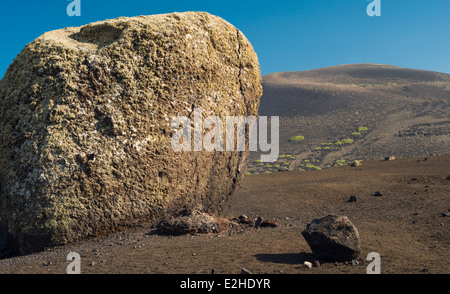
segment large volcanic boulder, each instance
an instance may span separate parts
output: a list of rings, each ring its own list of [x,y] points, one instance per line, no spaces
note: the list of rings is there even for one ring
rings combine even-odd
[[[260,72],[257,57],[250,43],[240,31],[221,18],[202,12],[188,12],[161,15],[120,18],[48,32],[26,46],[10,66],[0,84],[0,228],[7,236],[10,245],[22,252],[39,250],[47,246],[63,244],[93,236],[98,236],[144,220],[154,220],[169,210],[200,203],[207,209],[218,211],[225,200],[230,197],[244,174],[248,151],[198,152],[175,152],[171,145],[171,121],[174,116],[192,117],[193,108],[203,108],[203,116],[257,116],[262,90]]]

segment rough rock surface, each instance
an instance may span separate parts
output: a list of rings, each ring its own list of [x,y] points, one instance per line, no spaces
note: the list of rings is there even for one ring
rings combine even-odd
[[[314,219],[306,228],[302,233],[316,259],[323,261],[335,262],[336,261],[348,261],[357,258],[361,251],[360,244],[359,233],[357,229],[346,216],[333,215],[329,215],[320,219]]]
[[[223,118],[228,115],[257,115],[262,90],[259,64],[252,46],[241,32],[223,19],[203,12],[188,12],[161,15],[121,18],[48,32],[26,46],[9,67],[0,85],[0,231],[7,232],[9,244],[21,252],[33,251],[111,232],[122,226],[134,225],[140,220],[154,220],[169,210],[200,203],[207,209],[220,210],[221,205],[233,192],[245,173],[248,152],[175,152],[171,146],[171,119],[178,115],[191,117],[194,108],[202,107],[204,116],[215,115]]]

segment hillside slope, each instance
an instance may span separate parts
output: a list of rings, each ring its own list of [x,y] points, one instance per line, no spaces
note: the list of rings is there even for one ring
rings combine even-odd
[[[356,159],[363,160],[378,159],[390,156],[405,158],[450,153],[450,75],[442,73],[377,64],[355,64],[336,66],[300,72],[285,72],[269,74],[263,77],[263,94],[259,111],[259,116],[280,116],[280,151],[281,157],[278,162],[265,164],[254,161],[259,158],[258,153],[254,153],[248,169],[250,173],[274,172],[286,166],[289,170],[325,168],[336,165],[341,165]],[[304,140],[291,143],[290,137],[302,135]]]

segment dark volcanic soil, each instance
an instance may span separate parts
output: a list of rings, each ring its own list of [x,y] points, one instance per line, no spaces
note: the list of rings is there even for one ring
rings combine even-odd
[[[224,213],[230,218],[245,214],[251,217],[259,216],[276,221],[279,225],[274,228],[254,228],[242,226],[221,234],[186,236],[162,236],[157,234],[150,224],[95,240],[91,240],[78,244],[56,248],[34,254],[0,260],[0,273],[66,273],[66,255],[72,251],[81,254],[81,272],[86,274],[103,273],[158,273],[167,274],[188,273],[208,273],[214,268],[217,273],[228,274],[240,273],[243,267],[253,273],[268,274],[284,273],[288,274],[359,273],[364,274],[369,261],[364,260],[369,252],[378,252],[381,256],[381,273],[450,274],[450,218],[444,215],[450,208],[450,155],[435,157],[407,159],[364,161],[360,167],[343,166],[319,171],[294,171],[248,176]],[[362,251],[356,266],[343,263],[326,263],[310,269],[302,268],[303,261],[314,261],[310,249],[300,233],[309,221],[332,213],[346,215],[359,230],[362,244]],[[357,196],[357,202],[347,202],[351,195]],[[372,195],[378,190],[384,195],[377,197]]]

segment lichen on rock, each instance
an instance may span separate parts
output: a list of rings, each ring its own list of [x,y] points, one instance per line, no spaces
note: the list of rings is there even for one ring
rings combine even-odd
[[[251,44],[240,31],[223,19],[204,12],[187,12],[114,19],[48,32],[27,45],[9,67],[0,85],[0,225],[7,234],[10,244],[20,252],[27,252],[97,236],[146,220],[153,220],[167,211],[200,202],[207,209],[220,210],[221,205],[231,196],[244,175],[248,151],[198,152],[174,152],[171,147],[171,119],[176,116],[190,116],[194,108],[202,107],[205,116],[213,115],[224,117],[229,115],[256,116],[262,91],[259,63]]]

